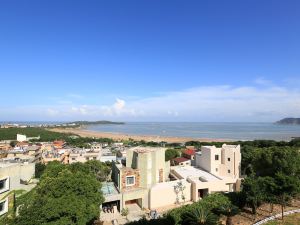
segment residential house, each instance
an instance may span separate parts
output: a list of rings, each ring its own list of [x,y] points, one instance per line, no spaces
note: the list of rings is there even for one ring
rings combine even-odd
[[[31,179],[34,177],[35,171],[35,163],[32,163],[25,160],[5,159],[1,159],[0,162],[0,215],[7,213],[9,209],[10,201],[14,202],[14,193],[11,191],[18,190],[25,190],[30,191],[36,184],[30,184]]]

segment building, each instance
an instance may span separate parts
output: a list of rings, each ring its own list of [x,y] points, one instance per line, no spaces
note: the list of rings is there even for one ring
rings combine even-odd
[[[66,142],[62,140],[55,140],[57,141],[53,141],[53,144],[54,148],[58,149],[62,149],[66,147]]]
[[[234,178],[239,178],[241,173],[241,156],[240,145],[229,145],[223,144],[221,148],[218,148],[214,146],[203,146],[201,149],[201,153],[196,154],[196,166],[197,166],[212,174],[219,176]]]
[[[54,161],[58,161],[62,163],[67,164],[69,163],[69,155],[71,150],[69,149],[61,149],[59,150],[54,148],[54,146],[50,145],[44,145],[46,146],[42,146],[43,151],[42,154],[42,163],[47,164],[50,162]]]
[[[15,147],[15,148],[8,151],[7,152],[7,158],[17,158],[21,159],[28,158],[32,158],[32,160],[30,161],[37,163],[42,161],[42,156],[41,147],[37,145],[30,145],[32,146],[20,147]]]
[[[17,135],[17,140],[18,142],[22,142],[27,141],[27,139],[26,135],[18,134]]]
[[[13,201],[14,197],[14,193],[11,191],[18,190],[24,190],[28,191],[32,189],[35,185],[30,183],[35,174],[35,164],[29,162],[25,160],[7,159],[1,159],[0,164],[0,215],[7,213],[9,209],[10,201],[14,202]]]
[[[100,150],[82,149],[72,149],[69,156],[69,162],[70,164],[78,162],[84,163],[90,160],[100,160],[101,156],[101,152]]]
[[[173,159],[173,165],[178,166],[187,166],[187,165],[191,166],[191,160],[187,158],[183,157],[180,157]]]
[[[27,153],[29,156],[33,156],[34,158],[34,162],[37,163],[41,162],[42,160],[42,155],[41,146],[37,145],[30,145],[32,146],[28,146],[26,149]]]
[[[117,157],[115,153],[111,153],[113,152],[108,148],[104,148],[101,150],[101,154],[100,161],[103,162],[112,162],[117,160]]]
[[[0,144],[0,150],[6,151],[10,149],[11,149],[10,142],[11,141],[1,141]]]
[[[218,192],[229,192],[239,190],[240,182],[240,171],[241,159],[240,146],[228,145],[224,144],[221,149],[214,146],[208,146],[202,147],[201,152],[195,152],[195,166],[191,166],[191,160],[183,157],[174,160],[177,165],[170,167],[170,162],[165,162],[165,148],[141,147],[132,148],[127,150],[126,161],[126,166],[118,162],[113,163],[112,175],[116,196],[111,195],[105,200],[105,204],[110,204],[109,199],[114,199],[113,204],[118,206],[121,209],[131,204],[135,204],[143,208],[154,209],[187,202],[196,201],[211,193]]]
[[[166,181],[168,177],[169,170],[169,162],[165,162],[165,148],[138,147],[127,149],[126,166],[117,163],[113,163],[113,172],[112,177],[116,186],[122,195],[122,201],[120,205],[122,208],[129,204],[138,204],[142,208],[150,208],[149,201],[150,188],[154,185],[158,183],[162,183]]]
[[[195,159],[196,150],[192,148],[189,148],[187,149],[182,152],[182,156],[188,159],[193,160]]]
[[[26,135],[18,134],[17,135],[17,141],[20,142],[25,142],[36,139],[36,140],[40,139],[40,136],[36,137],[27,137]]]

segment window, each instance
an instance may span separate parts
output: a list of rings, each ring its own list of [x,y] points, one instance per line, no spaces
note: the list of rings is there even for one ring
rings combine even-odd
[[[76,158],[72,158],[72,160],[76,160]]]
[[[2,212],[3,211],[5,206],[5,202],[1,202],[0,205],[0,212]]]
[[[1,179],[0,182],[0,193],[1,193],[5,192],[9,190],[9,178],[7,177],[8,178]]]
[[[96,160],[98,158],[94,157],[93,156],[93,160]]]
[[[8,212],[8,198],[5,199],[0,202],[0,216]]]
[[[2,180],[0,182],[0,190],[4,189],[5,188],[6,180],[6,179]]]
[[[86,157],[87,162],[89,159],[89,157]]]
[[[131,186],[135,185],[135,176],[127,176],[126,179],[126,186]]]
[[[232,159],[228,158],[228,162],[229,161]]]
[[[228,170],[228,174],[229,173],[232,171]]]
[[[219,155],[215,155],[215,159],[216,161],[219,160]]]
[[[218,172],[218,168],[216,168],[216,172]]]

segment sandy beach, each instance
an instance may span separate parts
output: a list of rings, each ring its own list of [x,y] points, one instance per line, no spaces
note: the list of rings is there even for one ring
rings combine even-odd
[[[49,129],[49,130],[62,133],[72,133],[78,135],[82,137],[86,137],[105,138],[110,138],[116,141],[127,140],[132,139],[138,141],[139,141],[143,140],[148,142],[152,141],[157,142],[162,142],[162,141],[170,143],[181,143],[189,141],[211,142],[227,142],[232,140],[220,139],[199,138],[179,137],[155,136],[145,135],[134,135],[118,133],[101,132],[95,131],[86,130],[83,128],[52,128],[54,129]]]

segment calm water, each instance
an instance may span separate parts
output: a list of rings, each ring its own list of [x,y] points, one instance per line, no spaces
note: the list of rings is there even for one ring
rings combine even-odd
[[[88,130],[97,131],[117,133],[141,135],[170,136],[181,137],[204,138],[213,138],[224,139],[243,140],[265,139],[282,140],[289,140],[293,137],[300,137],[300,125],[280,125],[269,123],[205,123],[201,122],[193,123],[182,123],[142,122],[129,122],[123,125],[95,125],[86,127]]]

